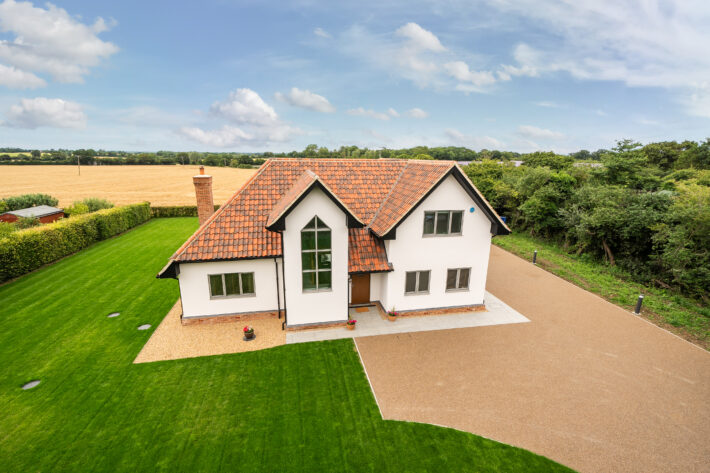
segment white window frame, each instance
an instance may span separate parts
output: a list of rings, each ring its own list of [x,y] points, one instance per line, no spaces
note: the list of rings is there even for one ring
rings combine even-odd
[[[448,268],[445,275],[445,292],[459,292],[470,291],[471,267],[464,267],[462,268]],[[451,288],[446,287],[448,282],[448,275],[449,271],[456,271],[456,276],[455,287],[450,289]],[[461,270],[468,270],[468,279],[466,287],[459,287],[461,274]]]
[[[256,297],[256,282],[254,272],[235,272],[231,273],[215,273],[207,275],[210,299],[226,299],[231,298],[252,297]],[[226,295],[226,281],[225,276],[228,274],[238,274],[240,294]],[[211,280],[211,276],[221,276],[223,295],[212,295]],[[245,294],[243,290],[242,274],[251,274],[253,282],[253,292]]]
[[[422,295],[430,293],[431,283],[431,270],[416,270],[414,271],[406,271],[404,281],[404,295]],[[415,283],[415,291],[409,292],[408,293],[406,285],[407,283],[407,274],[414,273],[416,274]],[[419,290],[420,274],[423,273],[428,273],[429,276],[428,281],[428,285],[427,289],[423,291]]]
[[[463,210],[430,210],[424,212],[424,217],[422,231],[422,235],[426,238],[437,237],[458,236],[462,236],[463,232],[463,221],[465,213]],[[449,213],[448,226],[447,233],[440,234],[436,233],[438,214]],[[461,230],[457,233],[451,233],[452,221],[452,214],[459,213],[461,214]],[[426,215],[428,214],[434,214],[434,224],[433,233],[425,233]]]
[[[304,293],[331,292],[333,284],[333,273],[332,269],[333,261],[333,235],[332,230],[317,214],[313,217],[316,219],[316,227],[312,229],[302,228],[301,231],[301,256],[305,253],[311,253],[315,254],[315,269],[303,269],[303,261],[301,257],[301,285],[303,294]],[[330,247],[328,250],[330,257],[331,268],[329,268],[331,280],[330,283],[330,287],[324,288],[320,288],[320,271],[325,271],[318,268],[318,253],[326,251],[326,250],[318,250],[318,233],[321,229],[318,228],[318,223],[322,224],[330,234]],[[312,250],[304,250],[302,246],[303,232],[313,232],[315,240],[315,248]],[[316,287],[312,289],[303,289],[303,277],[304,273],[315,273],[316,277]],[[310,219],[306,225],[308,225],[313,219]]]

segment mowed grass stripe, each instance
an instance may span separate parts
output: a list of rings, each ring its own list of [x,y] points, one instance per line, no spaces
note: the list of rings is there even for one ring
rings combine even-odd
[[[381,420],[353,343],[347,340],[284,346],[256,352],[134,365],[132,361],[153,332],[136,330],[142,322],[156,327],[177,298],[176,281],[154,279],[167,258],[197,226],[196,219],[159,219],[86,250],[0,288],[0,408],[0,466],[7,471],[67,472],[216,471],[570,471],[532,453],[464,433],[427,425]],[[24,392],[18,386],[34,377],[43,380],[38,387]],[[107,313],[120,310],[121,316],[108,320]]]

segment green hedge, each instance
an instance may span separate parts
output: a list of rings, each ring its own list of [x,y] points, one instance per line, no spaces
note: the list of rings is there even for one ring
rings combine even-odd
[[[154,206],[150,208],[152,217],[155,218],[184,217],[197,217],[197,206]],[[215,211],[220,208],[219,204],[214,206]]]
[[[0,240],[0,282],[20,276],[89,246],[94,243],[114,236],[151,219],[151,210],[148,203],[142,203],[113,208],[58,221],[58,222],[12,233]]]

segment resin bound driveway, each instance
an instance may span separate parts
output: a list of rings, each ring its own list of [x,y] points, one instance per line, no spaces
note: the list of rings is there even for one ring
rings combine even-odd
[[[450,426],[531,450],[583,472],[710,472],[710,354],[557,277],[497,247],[492,247],[487,290],[530,319],[530,323],[358,338],[356,342],[384,417]]]

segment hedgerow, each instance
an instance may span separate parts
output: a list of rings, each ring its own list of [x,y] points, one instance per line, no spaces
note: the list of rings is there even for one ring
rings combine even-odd
[[[153,206],[151,209],[151,216],[154,218],[185,217],[194,217],[198,216],[196,206]],[[221,206],[217,205],[214,206],[215,211]]]
[[[49,224],[12,233],[0,239],[0,282],[15,278],[89,246],[94,243],[111,237],[143,223],[151,218],[149,203],[142,203],[102,210]]]

